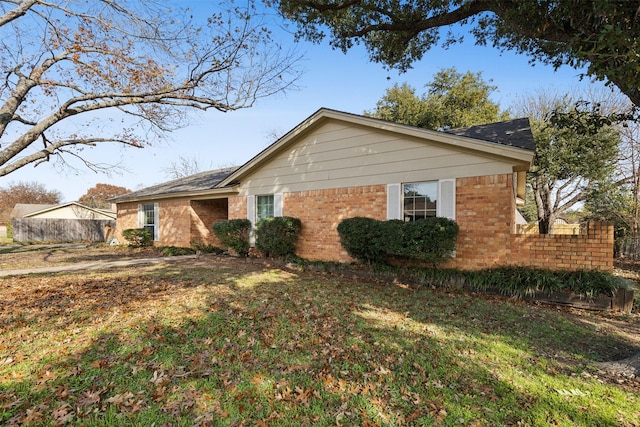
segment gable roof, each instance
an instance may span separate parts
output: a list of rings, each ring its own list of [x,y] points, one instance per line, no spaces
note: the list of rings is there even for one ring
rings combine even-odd
[[[212,190],[215,190],[219,183],[235,171],[238,167],[236,166],[202,172],[149,187],[110,199],[117,203],[149,199],[167,198],[179,196],[196,196],[204,192],[210,194]]]
[[[22,218],[27,218],[64,208],[69,206],[73,206],[96,213],[96,214],[109,217],[116,220],[116,212],[110,210],[94,208],[74,201],[56,205],[24,205],[20,208],[18,203],[12,212],[12,218],[14,211],[20,213]]]
[[[394,133],[421,140],[435,142],[465,150],[469,150],[499,157],[518,165],[517,170],[527,170],[532,160],[535,145],[530,128],[529,120],[525,118],[466,128],[435,131],[326,108],[321,108],[279,139],[241,166],[214,170],[199,173],[153,186],[111,199],[117,203],[132,201],[154,200],[181,197],[200,198],[209,198],[215,195],[222,196],[234,193],[234,188],[240,180],[267,162],[276,154],[326,122],[332,120],[344,122],[351,125],[371,128]]]

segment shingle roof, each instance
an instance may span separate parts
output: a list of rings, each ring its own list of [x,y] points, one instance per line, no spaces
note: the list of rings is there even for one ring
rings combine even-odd
[[[55,204],[16,204],[12,210],[10,217],[13,218],[21,218],[28,214],[51,208],[58,206]]]
[[[231,167],[227,168],[219,169],[199,173],[167,182],[152,186],[124,195],[111,199],[115,202],[121,203],[130,200],[136,200],[153,196],[162,195],[164,196],[174,194],[195,192],[213,189],[223,180],[237,169],[237,167]]]
[[[452,134],[500,144],[535,151],[535,142],[530,127],[530,123],[528,118],[520,118],[512,120],[475,126],[464,128],[450,129],[443,131]]]

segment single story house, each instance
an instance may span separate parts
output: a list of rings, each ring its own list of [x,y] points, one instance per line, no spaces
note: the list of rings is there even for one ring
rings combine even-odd
[[[613,232],[610,226],[595,224],[589,227],[585,235],[571,236],[516,235],[516,206],[524,203],[526,173],[533,159],[535,146],[528,119],[519,119],[461,129],[433,131],[334,110],[322,108],[240,167],[204,172],[147,188],[115,198],[118,216],[116,233],[122,242],[121,231],[130,228],[146,227],[152,230],[157,245],[189,246],[194,242],[219,244],[211,229],[216,221],[246,217],[254,223],[264,217],[285,215],[300,218],[303,228],[296,249],[299,256],[310,260],[352,261],[339,242],[337,226],[346,217],[365,216],[381,220],[394,219],[412,220],[435,215],[455,219],[460,229],[455,258],[448,262],[449,267],[473,269],[509,264],[568,269],[590,268],[611,269],[613,260]]]

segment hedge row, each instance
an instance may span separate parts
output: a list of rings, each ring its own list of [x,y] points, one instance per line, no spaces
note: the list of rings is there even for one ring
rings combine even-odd
[[[273,217],[260,220],[256,225],[256,238],[255,247],[268,257],[275,257],[284,258],[295,254],[295,243],[299,235],[301,224],[300,220],[296,218],[283,216],[285,217]],[[251,222],[246,219],[233,219],[219,222],[213,225],[214,234],[218,237],[222,244],[231,249],[241,256],[247,256],[250,248],[250,242]]]
[[[398,220],[383,221],[362,217],[344,219],[337,227],[341,243],[350,256],[360,261],[375,264],[384,264],[395,258],[415,260],[436,265],[445,261],[453,255],[456,247],[456,240],[459,230],[456,222],[446,218],[432,217],[410,222],[406,222]]]

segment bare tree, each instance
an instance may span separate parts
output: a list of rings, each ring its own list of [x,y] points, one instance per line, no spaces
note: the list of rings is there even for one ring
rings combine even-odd
[[[93,170],[108,169],[110,165],[91,163],[83,155],[84,148],[104,143],[118,143],[141,148],[154,139],[187,123],[187,113],[190,109],[228,111],[252,106],[256,100],[289,89],[299,77],[294,53],[284,51],[272,41],[269,31],[261,21],[252,0],[247,0],[245,7],[235,7],[231,1],[207,17],[196,16],[187,10],[170,9],[161,3],[131,0],[98,0],[85,2],[60,0],[0,0],[0,177],[30,164],[37,165],[53,159],[65,163],[65,158],[76,157]]]
[[[202,171],[199,161],[196,157],[188,158],[181,156],[176,160],[172,162],[171,165],[163,169],[165,176],[169,179],[176,179],[188,176]]]

